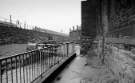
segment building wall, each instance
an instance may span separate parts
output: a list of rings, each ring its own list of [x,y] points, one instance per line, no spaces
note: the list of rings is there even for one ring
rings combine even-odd
[[[135,26],[135,19],[134,21],[135,17],[135,1],[133,0],[109,0],[110,2],[109,7],[110,5],[110,9],[108,10],[110,10],[108,14],[109,16],[109,35],[117,37],[122,36],[129,36],[133,38],[134,36],[135,38],[135,28],[134,30]]]
[[[86,1],[82,1],[81,4],[81,19],[82,33],[83,36],[87,36],[92,37],[92,38],[96,36],[97,28],[96,30],[97,26],[96,28],[97,22],[97,15],[98,17],[97,10],[97,5],[98,7],[97,2],[98,1],[100,0],[88,0]]]
[[[78,29],[70,31],[70,35],[71,41],[75,41],[76,42],[80,41],[81,33],[81,29]]]

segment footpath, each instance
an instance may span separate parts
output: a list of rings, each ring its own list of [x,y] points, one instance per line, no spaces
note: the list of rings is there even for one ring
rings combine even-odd
[[[87,56],[83,56],[83,57],[80,55],[78,55],[71,64],[70,63],[68,67],[67,65],[67,68],[57,77],[53,83],[105,83],[106,79],[102,79],[105,77],[110,78],[109,76],[111,76],[111,73],[107,71],[109,70],[106,69],[106,67],[100,65],[100,66],[97,65],[98,61],[99,60],[95,57],[91,58],[92,59],[88,61]]]
[[[101,58],[100,60],[96,54],[98,54],[98,51],[92,51],[87,54],[89,55],[81,56],[83,55],[78,55],[65,69],[55,80],[53,83],[135,83],[135,56],[133,54],[123,50],[116,49],[112,47],[108,49],[107,49],[105,57],[105,64],[101,64]]]

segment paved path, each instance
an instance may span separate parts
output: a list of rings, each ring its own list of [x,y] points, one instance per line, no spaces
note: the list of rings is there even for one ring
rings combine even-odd
[[[98,58],[96,54],[97,54],[96,50],[92,51],[90,51],[87,56],[80,57],[82,56],[80,55],[78,55],[61,73],[55,80],[53,83],[135,83],[134,78],[134,71],[131,65],[132,64],[133,64],[130,59],[126,58],[122,59],[123,56],[124,58],[124,51],[122,55],[121,52],[117,54],[117,51],[114,51],[113,56],[112,55],[108,54],[108,57],[106,54],[105,63],[107,64],[101,64],[101,59]],[[126,63],[126,70],[125,68],[123,64],[124,64]],[[129,55],[125,55],[128,56],[129,58]],[[128,64],[128,66],[127,67],[127,62]],[[109,55],[111,56],[110,58]],[[128,61],[126,62],[123,61]],[[130,62],[130,67],[129,65]],[[125,54],[127,54],[126,52]],[[121,60],[121,64],[120,62]]]
[[[92,79],[91,78],[93,74],[92,74],[94,70],[91,68],[87,66],[85,66],[86,62],[86,58],[78,56],[77,57],[65,70],[64,70],[60,76],[58,76],[58,77],[55,81],[54,83],[89,83]]]
[[[96,57],[88,57],[86,58],[85,56],[81,57],[82,56],[78,56],[72,61],[71,65],[70,63],[68,67],[67,65],[67,69],[66,67],[65,70],[57,77],[53,83],[111,83],[107,81],[113,80],[113,76],[111,72],[110,72],[107,70],[109,69],[104,66],[100,64],[99,63],[99,59]]]

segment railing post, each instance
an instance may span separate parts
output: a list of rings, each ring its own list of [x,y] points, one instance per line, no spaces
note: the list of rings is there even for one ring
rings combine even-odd
[[[5,61],[6,65],[5,63],[6,69],[6,83],[8,83],[8,72],[7,74],[8,70],[7,64],[8,66],[7,61],[7,59],[5,59],[6,63]]]
[[[54,45],[52,48],[52,66],[54,66]]]
[[[2,83],[2,63],[0,59],[0,83]]]
[[[54,50],[54,64],[56,64],[57,60],[57,54],[56,49],[57,47],[55,45]]]
[[[28,65],[27,67],[28,63],[29,65],[28,60],[28,54],[25,54],[26,57],[26,83],[30,82],[28,80],[28,67],[27,69]]]
[[[75,53],[74,52],[74,43],[72,43],[72,52],[71,50],[72,53],[71,54]]]
[[[15,58],[15,62],[16,68],[15,66],[16,76],[16,83],[18,83],[18,74],[17,67],[18,69],[17,59],[17,55]]]
[[[33,55],[34,51],[32,52],[31,53],[31,61],[32,73],[32,77],[31,75],[32,79],[31,82],[34,78],[34,69],[33,65],[34,65],[33,59]]]
[[[31,57],[29,52],[28,56],[29,58],[28,59],[29,71],[29,82],[31,82]]]
[[[68,51],[69,53],[69,49],[68,46],[69,48],[69,43],[66,43],[67,53],[67,58],[69,54]]]
[[[24,67],[25,65],[24,54],[22,56],[23,62],[23,66],[22,64],[23,68],[23,83],[25,83],[25,71]]]
[[[13,64],[12,59],[14,58],[9,59],[11,60],[10,64],[11,63],[10,67],[11,65],[11,80],[12,82],[10,83],[13,83]]]
[[[19,62],[20,72],[19,70],[20,74],[20,83],[22,83],[22,78],[21,67],[21,56],[19,56]]]
[[[50,69],[52,66],[52,47],[51,45],[50,52]]]
[[[40,72],[41,70],[40,74],[41,78],[42,78],[42,50],[39,50],[40,54],[40,65],[41,67]]]
[[[49,48],[49,53],[48,58],[49,56],[49,62],[48,60],[49,64],[49,68],[50,68],[50,64],[51,66],[50,61],[50,54],[51,56],[50,52],[51,48],[50,50],[50,45],[49,47],[48,50]]]

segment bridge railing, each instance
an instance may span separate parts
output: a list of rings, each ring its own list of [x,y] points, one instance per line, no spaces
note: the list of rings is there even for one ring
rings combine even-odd
[[[55,45],[51,46],[36,50],[28,52],[21,54],[15,55],[13,56],[0,59],[0,83],[29,83],[33,82],[51,69],[56,65],[60,63],[65,59],[69,57],[70,54],[71,56],[73,52],[74,54],[74,44],[69,43],[65,43],[67,44]]]

